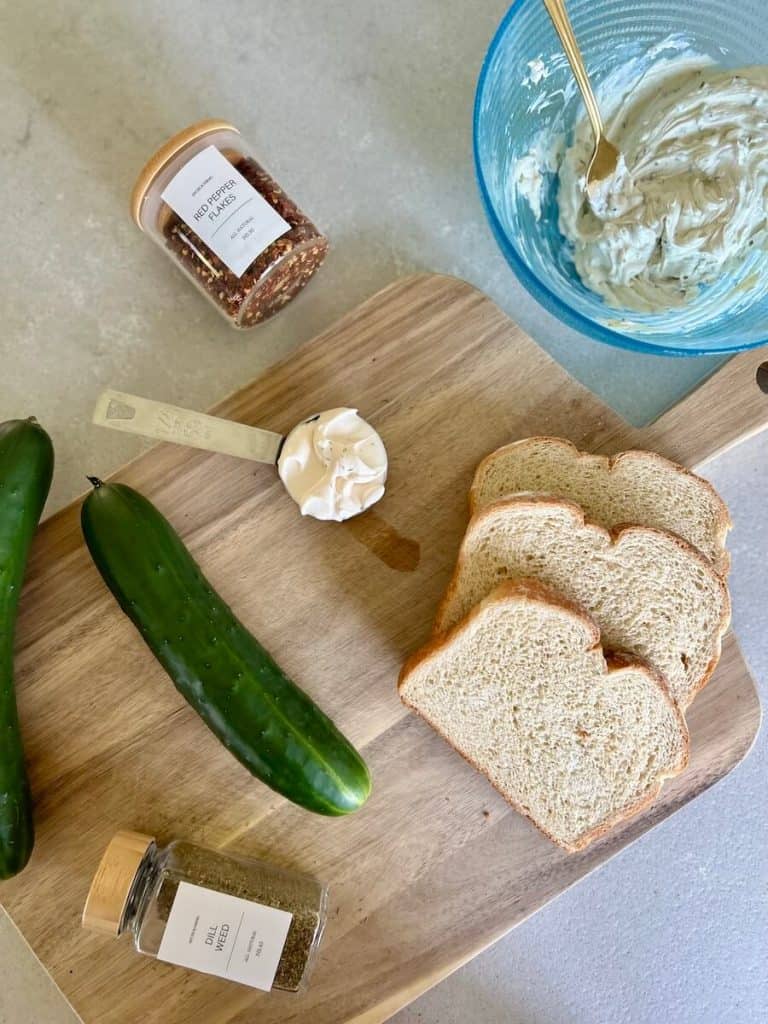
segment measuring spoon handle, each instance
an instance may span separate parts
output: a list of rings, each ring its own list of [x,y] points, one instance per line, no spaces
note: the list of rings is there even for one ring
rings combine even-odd
[[[99,397],[92,418],[95,424],[112,429],[153,439],[180,444],[199,449],[270,464],[276,463],[283,438],[281,434],[107,388]]]

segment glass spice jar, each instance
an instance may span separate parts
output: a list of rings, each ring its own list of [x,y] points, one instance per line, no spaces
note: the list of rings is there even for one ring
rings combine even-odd
[[[168,254],[234,327],[247,329],[274,315],[304,287],[327,255],[328,240],[264,170],[236,128],[225,121],[207,120],[191,126],[169,140],[149,161],[140,174],[131,196],[132,217]]]
[[[295,992],[304,986],[323,932],[327,906],[327,888],[310,877],[248,858],[221,853],[184,841],[175,841],[160,849],[152,836],[121,830],[110,841],[94,877],[83,913],[82,926],[114,937],[129,931],[138,952],[168,962],[228,979],[266,991],[275,988]]]

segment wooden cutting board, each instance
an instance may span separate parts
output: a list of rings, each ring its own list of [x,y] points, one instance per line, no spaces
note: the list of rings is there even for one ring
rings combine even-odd
[[[573,380],[482,294],[456,279],[422,275],[397,282],[217,408],[223,416],[284,431],[315,410],[353,403],[380,429],[392,459],[387,496],[367,515],[342,526],[301,519],[270,468],[166,445],[154,448],[117,475],[152,498],[177,527],[214,584],[295,680],[305,687],[364,753],[374,775],[374,794],[363,810],[345,820],[322,819],[292,806],[249,777],[187,707],[110,597],[82,545],[76,504],[49,519],[40,530],[22,603],[17,660],[19,699],[37,808],[38,839],[28,870],[0,887],[0,898],[46,967],[87,1024],[285,1022],[371,1024],[387,1017],[731,770],[747,753],[759,727],[760,709],[753,683],[732,634],[726,640],[721,666],[691,710],[692,763],[648,812],[579,855],[567,855],[547,842],[421,721],[404,712],[394,685],[402,658],[425,639],[466,523],[466,496],[473,468],[485,453],[511,439],[538,433],[562,435],[588,449],[608,452],[643,443],[692,465],[768,423],[768,399],[754,382],[761,354],[741,355],[648,430],[634,430]],[[236,850],[312,872],[332,886],[329,924],[312,984],[302,997],[261,993],[138,957],[127,940],[113,941],[81,931],[79,919],[91,876],[112,833],[126,827]]]

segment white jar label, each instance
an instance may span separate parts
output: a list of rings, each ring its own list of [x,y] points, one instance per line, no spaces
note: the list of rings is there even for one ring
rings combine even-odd
[[[162,199],[205,243],[236,276],[240,277],[256,258],[274,241],[289,230],[290,226],[215,146],[211,145],[192,157],[172,179],[162,193]]]
[[[267,991],[271,989],[292,918],[290,913],[182,881],[178,887],[157,956],[160,960],[224,978]]]

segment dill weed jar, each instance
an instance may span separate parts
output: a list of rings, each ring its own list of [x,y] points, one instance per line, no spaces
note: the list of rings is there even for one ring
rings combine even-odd
[[[133,190],[131,208],[135,223],[162,247],[235,328],[253,327],[276,313],[304,287],[325,258],[329,242],[259,164],[235,127],[223,121],[207,120],[189,127],[168,141],[144,167]]]
[[[83,913],[83,927],[115,937],[130,931],[137,951],[164,961],[268,991],[273,988],[296,992],[304,985],[320,941],[326,917],[327,889],[314,879],[255,860],[218,852],[184,841],[175,841],[160,849],[150,835],[121,830],[110,841],[94,876]]]

